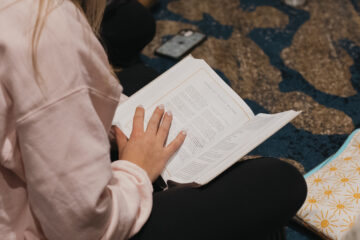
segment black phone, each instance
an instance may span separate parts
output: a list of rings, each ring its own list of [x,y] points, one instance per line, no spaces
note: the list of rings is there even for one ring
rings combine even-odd
[[[200,44],[206,39],[206,35],[202,33],[189,29],[184,29],[163,44],[158,48],[155,50],[155,54],[162,56],[167,57],[178,60],[179,59],[183,57],[187,54],[193,49]]]

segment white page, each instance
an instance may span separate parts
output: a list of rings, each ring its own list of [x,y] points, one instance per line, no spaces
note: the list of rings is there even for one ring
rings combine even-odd
[[[254,116],[251,110],[241,98],[227,85],[217,75],[203,60],[199,60],[188,57],[182,61],[148,85],[135,94],[128,100],[119,106],[116,112],[113,123],[121,128],[128,137],[131,133],[133,116],[136,106],[142,104],[146,110],[145,121],[146,125],[154,109],[160,104],[164,104],[166,110],[171,110],[174,116],[168,139],[170,141],[183,129],[187,130],[188,134],[184,143],[180,149],[172,158],[162,175],[165,180],[172,176],[174,171],[176,171],[184,165],[190,162],[206,149],[213,144],[235,125],[240,125],[246,122]]]
[[[232,165],[245,155],[272,135],[290,121],[297,116],[301,112],[290,111],[274,114],[259,114],[241,126],[233,128],[224,133],[224,137],[219,139],[214,145],[209,147],[208,149],[201,153],[199,157],[195,158],[190,162],[175,172],[171,180],[182,183],[193,182],[203,185],[207,183]]]

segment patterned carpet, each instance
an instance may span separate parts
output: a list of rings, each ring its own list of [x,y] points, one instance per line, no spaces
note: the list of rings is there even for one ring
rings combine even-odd
[[[160,44],[184,28],[195,29],[207,34],[209,38],[192,52],[194,57],[205,59],[218,73],[250,106],[256,112],[266,112],[273,113],[290,109],[301,110],[302,114],[280,131],[252,152],[251,154],[288,158],[298,161],[309,171],[336,151],[351,132],[360,125],[360,0],[308,0],[305,6],[297,8],[286,6],[279,0],[160,0],[159,4],[154,10],[154,15],[157,20],[157,33],[155,38],[144,51],[142,58],[146,63],[162,73],[176,62],[155,56],[153,52]],[[287,230],[288,239],[315,239],[293,230]]]

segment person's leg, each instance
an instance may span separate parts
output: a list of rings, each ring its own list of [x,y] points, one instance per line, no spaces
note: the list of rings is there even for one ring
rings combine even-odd
[[[295,167],[277,159],[269,158],[261,158],[238,163],[232,167],[208,184],[200,188],[184,188],[172,189],[154,194],[154,201],[152,213],[147,223],[133,239],[227,239],[266,239],[275,232],[277,232],[294,216],[305,200],[307,191],[305,180]]]
[[[139,90],[160,75],[155,71],[155,70],[141,62],[137,62],[139,63],[134,64],[131,66],[122,70],[122,71],[116,73],[117,76],[120,82],[123,87],[123,92],[125,95],[130,96]]]
[[[155,34],[156,25],[155,20],[149,10],[135,0],[126,0],[120,1],[112,1],[107,7],[105,11],[101,27],[101,38],[109,57],[110,63],[115,67],[127,67],[138,61],[140,52],[153,38]]]
[[[145,46],[154,38],[156,25],[155,20],[148,9],[147,9],[135,0],[114,0],[107,6],[101,28],[101,38],[105,48],[107,51],[110,63],[116,68],[122,68],[122,71],[116,73],[124,90],[123,93],[129,96],[133,94],[158,76],[157,72],[140,61],[140,53]]]

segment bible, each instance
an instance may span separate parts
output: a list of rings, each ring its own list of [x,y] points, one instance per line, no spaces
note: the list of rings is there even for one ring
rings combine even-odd
[[[297,116],[300,112],[291,110],[274,114],[259,114],[255,115],[241,97],[227,85],[205,61],[188,56],[130,97],[128,100],[119,105],[114,116],[113,125],[117,125],[129,138],[132,128],[132,122],[135,110],[138,105],[142,105],[145,110],[145,127],[156,106],[164,103],[165,111],[171,110],[173,119],[167,141],[170,142],[182,130],[187,130],[187,136],[182,146],[171,158],[161,176],[165,183],[172,186],[182,184],[197,186],[202,186],[210,181],[227,169]]]

